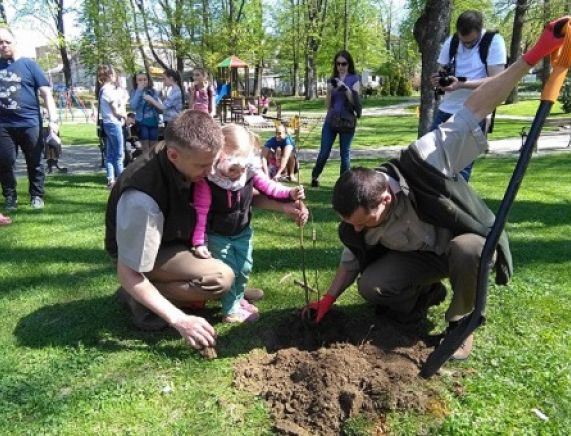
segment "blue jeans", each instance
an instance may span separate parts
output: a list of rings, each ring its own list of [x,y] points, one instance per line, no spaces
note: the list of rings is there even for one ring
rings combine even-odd
[[[338,134],[331,128],[330,124],[326,121],[323,126],[322,130],[320,150],[314,167],[312,171],[312,179],[318,179],[322,172],[330,155],[333,144]],[[341,159],[340,174],[341,174],[350,169],[350,148],[355,131],[348,133],[339,133],[340,143],[340,161]]]
[[[232,314],[238,310],[241,301],[244,295],[246,287],[253,264],[253,232],[249,226],[239,234],[232,236],[226,236],[208,232],[208,247],[214,258],[221,260],[233,270],[235,276],[235,280],[230,289],[222,298],[222,308],[224,315]]]
[[[433,123],[430,128],[430,131],[434,130],[441,124],[447,121],[452,115],[452,114],[438,110],[434,117]],[[472,171],[474,162],[472,162],[463,169],[460,174],[468,183]],[[484,135],[486,135],[486,118],[479,123],[479,124]]]
[[[0,126],[0,180],[4,197],[10,197],[17,198],[16,188],[15,165],[17,154],[17,147],[19,146],[24,155],[26,163],[29,183],[29,190],[30,196],[36,196],[43,197],[44,193],[44,184],[45,174],[43,165],[41,160],[44,147],[44,141],[41,135],[41,130],[39,126],[23,127],[8,127]]]
[[[123,132],[121,124],[111,123],[103,123],[103,128],[105,132],[106,136],[105,140],[106,152],[105,162],[107,179],[111,181],[115,181],[123,171],[124,167],[123,160],[124,162],[124,145]]]
[[[147,126],[141,123],[137,123],[138,134],[138,138],[141,140],[145,140],[156,141],[158,140],[158,133],[159,131],[158,126]]]

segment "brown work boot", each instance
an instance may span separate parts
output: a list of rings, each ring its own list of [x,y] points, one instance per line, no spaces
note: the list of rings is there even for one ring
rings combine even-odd
[[[466,360],[471,353],[473,346],[473,334],[470,334],[460,346],[454,353],[451,357],[451,359],[458,360]],[[446,334],[449,334],[453,330],[458,327],[459,321],[450,321],[447,329],[446,330]]]
[[[254,302],[261,300],[264,296],[264,292],[262,289],[258,288],[246,288],[245,290],[244,297],[247,301],[251,303]]]
[[[168,325],[168,323],[160,317],[138,302],[123,288],[120,286],[116,292],[116,298],[118,302],[129,310],[131,314],[131,321],[135,327],[143,331],[159,331],[165,329]]]
[[[473,345],[473,334],[470,334],[466,339],[462,345],[457,349],[451,357],[451,359],[458,360],[466,360],[470,355],[472,351]]]

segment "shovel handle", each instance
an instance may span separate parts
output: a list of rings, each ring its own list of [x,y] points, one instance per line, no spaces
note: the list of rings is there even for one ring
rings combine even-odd
[[[567,71],[571,65],[571,20],[569,20],[560,31],[564,34],[564,41],[561,47],[551,55],[551,62],[553,69],[543,90],[541,96],[541,101],[549,101],[554,103],[557,98],[564,83],[567,73]]]

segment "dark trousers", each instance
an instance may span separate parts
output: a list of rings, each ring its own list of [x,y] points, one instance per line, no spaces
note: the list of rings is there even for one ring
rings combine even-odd
[[[431,131],[436,129],[439,125],[447,121],[452,115],[452,114],[438,110],[436,114],[434,115],[434,119],[432,125],[430,129]],[[467,181],[469,181],[473,167],[474,162],[472,162],[464,168],[460,173],[463,178]],[[486,119],[484,118],[480,123],[481,130],[486,136]]]
[[[440,255],[427,251],[414,251],[408,252],[390,251],[382,257],[369,265],[363,272],[358,282],[358,291],[366,300],[374,304],[388,307],[396,312],[407,314],[412,311],[419,297],[429,289],[431,284],[448,277],[452,286],[453,294],[451,302],[445,316],[447,321],[457,321],[473,311],[476,296],[477,276],[481,253],[486,239],[476,234],[467,233],[455,237],[449,242],[446,252]]]
[[[29,190],[30,196],[36,196],[43,197],[44,193],[44,184],[45,174],[42,162],[42,155],[44,147],[43,138],[40,133],[40,126],[28,127],[6,127],[0,126],[0,181],[4,197],[10,196],[16,198],[16,189],[15,166],[18,146],[22,151],[26,161],[29,184]]]

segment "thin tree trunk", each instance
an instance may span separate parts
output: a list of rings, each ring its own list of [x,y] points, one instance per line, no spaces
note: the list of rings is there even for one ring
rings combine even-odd
[[[433,119],[435,98],[430,79],[431,74],[438,70],[437,58],[440,50],[440,43],[445,39],[448,34],[450,22],[451,0],[427,0],[423,14],[419,17],[414,26],[414,36],[420,49],[422,61],[421,88],[420,120],[418,128],[418,137],[422,136],[428,131]]]
[[[133,14],[133,19],[135,39],[140,55],[142,59],[145,71],[149,77],[150,75],[150,65],[148,59],[144,50],[143,43],[140,36],[138,23],[137,16],[137,11],[133,2],[133,0],[130,0],[131,9]]]
[[[58,0],[56,6],[56,25],[57,29],[58,45],[62,61],[64,75],[66,87],[70,89],[73,83],[72,79],[70,62],[66,44],[64,24],[63,16],[64,0]]]
[[[348,36],[349,28],[348,30],[349,25],[348,12],[348,0],[344,0],[344,50],[348,50]]]
[[[164,69],[170,68],[158,55],[155,50],[149,30],[148,25],[146,13],[144,7],[143,0],[135,0],[135,3],[138,9],[142,16],[143,20],[143,25],[149,48],[153,57],[158,64]]]
[[[517,60],[521,54],[521,46],[523,31],[523,27],[525,15],[529,7],[528,0],[517,0],[515,8],[511,43],[510,48],[510,53],[509,64],[511,64]],[[512,104],[518,102],[518,88],[516,85],[506,100],[506,104]]]

